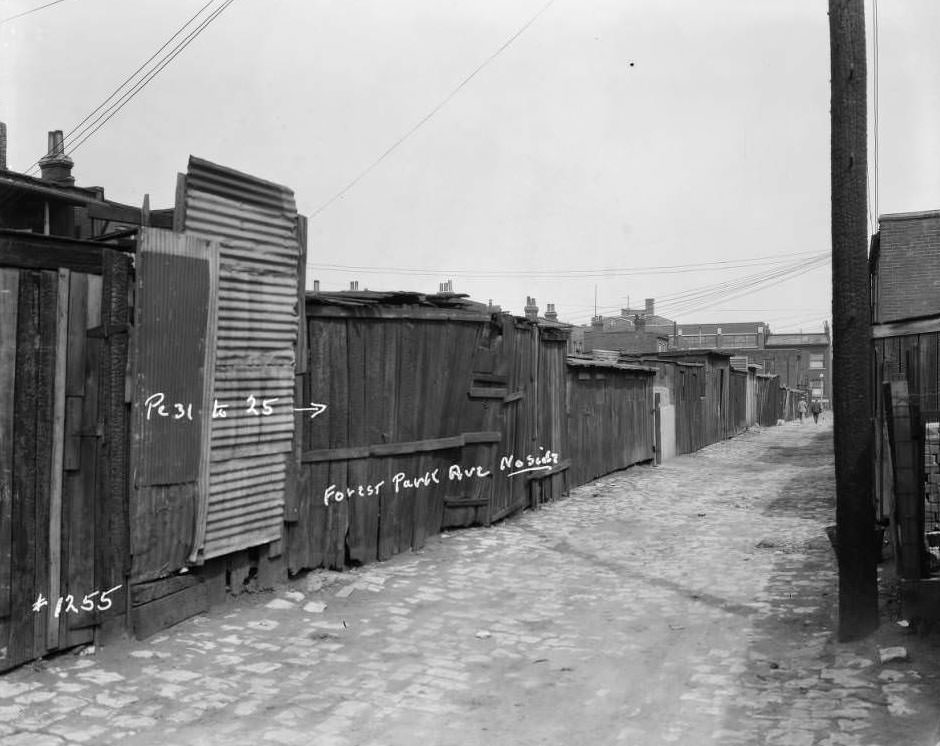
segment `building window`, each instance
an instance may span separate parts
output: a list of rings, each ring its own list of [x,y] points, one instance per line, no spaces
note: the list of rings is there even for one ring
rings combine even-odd
[[[810,353],[810,361],[809,365],[810,369],[824,369],[824,357],[822,353]]]

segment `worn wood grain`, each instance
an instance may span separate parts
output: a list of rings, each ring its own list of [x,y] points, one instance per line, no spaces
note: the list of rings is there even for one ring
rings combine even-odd
[[[0,269],[0,619],[8,617],[11,610],[11,589],[13,512],[14,436],[15,387],[19,275],[19,271]],[[5,645],[5,637],[0,637],[0,646]]]

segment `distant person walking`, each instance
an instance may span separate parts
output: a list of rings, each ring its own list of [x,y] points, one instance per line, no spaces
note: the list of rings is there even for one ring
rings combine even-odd
[[[799,415],[800,423],[803,424],[805,415],[808,409],[807,404],[805,399],[801,399],[798,405],[798,411]]]
[[[818,424],[819,418],[822,408],[820,401],[818,399],[814,399],[811,406],[811,411],[813,415],[814,419],[814,423]]]

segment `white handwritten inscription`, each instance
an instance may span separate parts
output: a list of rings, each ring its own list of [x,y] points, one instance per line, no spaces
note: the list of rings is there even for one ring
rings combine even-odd
[[[157,392],[144,399],[145,415],[147,421],[160,417],[176,420],[193,420],[193,402],[167,402],[165,393]],[[250,395],[244,398],[244,404],[239,406],[238,411],[242,411],[249,416],[265,417],[275,414],[275,405],[282,401],[280,397],[263,398]],[[234,409],[236,405],[214,399],[211,415],[212,419],[228,418],[230,406]],[[327,405],[310,401],[310,406],[297,408],[290,406],[293,412],[311,412],[311,419],[327,410]],[[284,405],[293,404],[289,401],[284,401]]]
[[[403,472],[398,472],[392,477],[391,484],[387,485],[385,480],[353,487],[340,487],[334,484],[327,486],[323,494],[323,504],[327,506],[332,502],[337,503],[355,497],[377,497],[383,494],[383,488],[391,489],[396,494],[409,490],[441,484],[443,480],[456,481],[486,478],[494,473],[480,464],[468,467],[458,464],[452,464],[446,469],[446,476],[440,468],[427,471],[423,474],[410,476]],[[549,470],[558,463],[559,454],[540,447],[540,454],[516,458],[514,454],[503,456],[500,460],[499,471],[507,478],[528,472]]]
[[[123,586],[119,585],[105,591],[94,591],[84,596],[80,604],[76,606],[77,597],[70,594],[58,598],[54,610],[53,617],[58,618],[62,612],[78,614],[82,612],[101,611],[105,611],[111,608],[113,603],[109,596]],[[32,605],[33,612],[39,612],[44,608],[49,606],[49,601],[40,593],[37,599]]]
[[[514,469],[505,476],[509,477],[528,472],[537,471],[550,470],[553,465],[558,465],[559,454],[540,447],[540,451],[546,451],[538,456],[530,455],[517,459],[514,454],[502,457],[500,461],[500,471],[505,471],[509,469]]]

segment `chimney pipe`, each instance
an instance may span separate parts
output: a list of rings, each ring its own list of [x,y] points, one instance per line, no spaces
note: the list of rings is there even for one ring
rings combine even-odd
[[[65,155],[63,131],[58,130],[48,132],[48,153],[39,162],[42,179],[58,184],[68,186],[74,185],[75,181],[71,174],[71,170],[74,164],[73,160]]]
[[[531,297],[527,297],[527,304],[524,310],[526,318],[531,321],[536,321],[538,316],[538,307],[535,298]]]

